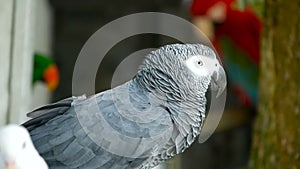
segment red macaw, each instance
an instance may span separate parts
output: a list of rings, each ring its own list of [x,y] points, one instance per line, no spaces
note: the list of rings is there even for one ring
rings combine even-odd
[[[194,0],[191,7],[191,12],[193,16],[205,16],[211,19],[214,24],[214,38],[212,40],[215,47],[221,55],[227,70],[228,77],[231,84],[242,102],[247,105],[256,107],[257,103],[258,79],[258,69],[260,58],[260,41],[262,29],[262,21],[250,7],[246,7],[244,10],[236,9],[236,0]],[[221,16],[219,16],[221,11]]]

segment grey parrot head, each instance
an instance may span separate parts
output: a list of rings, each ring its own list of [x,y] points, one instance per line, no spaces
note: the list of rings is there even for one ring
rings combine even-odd
[[[172,83],[168,85],[176,86],[177,85],[182,95],[187,95],[196,94],[200,92],[205,93],[209,85],[211,86],[211,89],[217,93],[216,97],[218,97],[222,94],[226,87],[227,82],[225,72],[215,52],[210,47],[200,44],[173,44],[164,46],[154,51],[147,55],[143,65],[141,67],[139,72],[144,71],[149,72],[151,76],[156,76],[156,79],[168,79],[167,82]],[[159,84],[167,84],[163,82]]]

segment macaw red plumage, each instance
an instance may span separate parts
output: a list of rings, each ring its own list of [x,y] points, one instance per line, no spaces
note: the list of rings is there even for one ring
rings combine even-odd
[[[241,101],[247,105],[257,106],[258,74],[258,67],[260,59],[260,41],[262,29],[262,22],[258,16],[248,6],[243,10],[235,9],[236,1],[234,0],[194,0],[191,7],[191,13],[195,16],[209,16],[209,10],[217,4],[221,2],[225,9],[225,19],[220,22],[212,20],[215,24],[214,31],[214,36],[213,43],[215,47],[222,56],[228,71],[228,77],[232,84],[234,90],[235,90]]]

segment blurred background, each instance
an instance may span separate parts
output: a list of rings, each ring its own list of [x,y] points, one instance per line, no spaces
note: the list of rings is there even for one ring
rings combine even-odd
[[[109,1],[91,0],[22,0],[6,1],[2,0],[0,4],[0,64],[0,81],[0,126],[9,123],[20,123],[27,120],[25,112],[44,104],[66,98],[72,95],[72,76],[75,63],[81,49],[89,37],[104,25],[122,16],[139,12],[164,12],[181,17],[193,23],[206,34],[218,52],[228,74],[228,91],[225,112],[215,134],[203,144],[194,143],[186,152],[172,160],[165,163],[159,168],[172,169],[233,169],[246,167],[249,159],[252,140],[253,120],[256,115],[258,105],[257,96],[261,38],[263,27],[262,19],[264,4],[262,0],[251,1],[247,0],[156,0],[149,1],[143,0],[113,0]],[[178,43],[178,41],[170,37],[154,34],[143,34],[133,36],[123,40],[114,46],[107,54],[98,69],[96,83],[96,91],[102,91],[111,87],[112,75],[122,61],[129,55],[136,51],[146,48],[156,48],[169,43]],[[152,27],[157,29],[160,24],[158,20]],[[128,67],[128,72],[132,72],[133,67]]]

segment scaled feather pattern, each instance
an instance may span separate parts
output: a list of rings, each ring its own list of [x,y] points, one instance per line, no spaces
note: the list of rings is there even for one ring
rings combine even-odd
[[[199,44],[173,44],[164,46],[149,53],[133,79],[117,87],[88,97],[84,96],[73,97],[39,108],[28,114],[33,119],[23,124],[29,130],[36,148],[52,169],[149,169],[174,156],[185,151],[195,140],[201,131],[206,115],[206,99],[205,95],[210,85],[219,92],[223,91],[226,85],[218,75],[219,71],[224,71],[215,53],[210,47]]]

